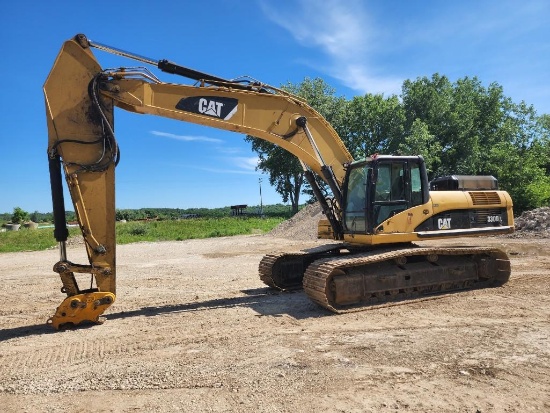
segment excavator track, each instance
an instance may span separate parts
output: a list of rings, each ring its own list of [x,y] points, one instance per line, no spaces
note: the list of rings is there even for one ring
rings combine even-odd
[[[264,256],[259,265],[259,271],[260,279],[268,286],[284,291],[302,288],[303,276],[306,269],[311,263],[318,259],[326,257],[338,255],[343,246],[339,244],[329,244],[305,250],[288,253],[277,253]]]
[[[312,301],[336,313],[342,313],[364,309],[370,306],[390,303],[458,290],[499,286],[507,282],[511,272],[509,259],[505,253],[499,249],[479,247],[428,248],[415,247],[406,249],[364,252],[335,258],[322,258],[311,263],[304,274],[303,285],[306,293]]]

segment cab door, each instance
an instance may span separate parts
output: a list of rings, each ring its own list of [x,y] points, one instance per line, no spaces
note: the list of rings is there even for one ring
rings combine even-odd
[[[369,163],[365,163],[351,166],[347,174],[347,185],[344,194],[345,201],[344,216],[343,220],[345,233],[366,233],[368,226],[367,212],[368,198],[367,193],[368,179],[372,172],[372,168],[368,167]]]
[[[375,174],[372,209],[373,213],[372,221],[373,229],[392,216],[423,203],[422,173],[420,164],[410,159],[398,159],[400,160],[383,161],[379,162],[375,168]]]

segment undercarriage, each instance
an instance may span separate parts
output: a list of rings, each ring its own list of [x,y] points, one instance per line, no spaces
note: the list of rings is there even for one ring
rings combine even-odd
[[[260,264],[260,277],[267,285],[284,290],[303,288],[311,300],[336,313],[359,310],[369,306],[414,299],[429,295],[438,294],[460,290],[500,286],[506,283],[510,276],[510,263],[506,254],[499,249],[478,247],[425,248],[412,245],[401,248],[384,248],[357,251],[342,245],[327,245],[309,250],[284,254],[271,254],[264,257]]]

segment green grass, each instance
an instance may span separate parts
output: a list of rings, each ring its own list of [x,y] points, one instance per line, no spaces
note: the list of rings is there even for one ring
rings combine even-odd
[[[239,218],[227,217],[225,218],[203,218],[174,221],[132,222],[117,225],[117,244],[124,244],[142,241],[167,241],[174,240],[179,241],[189,239],[209,238],[268,232],[284,220],[281,218]]]
[[[263,218],[249,217],[237,218],[231,217],[223,218],[202,218],[174,221],[175,220],[139,222],[117,223],[116,230],[118,244],[124,244],[145,241],[151,242],[160,241],[182,241],[180,240],[218,237],[262,233],[268,232],[285,219],[278,217]],[[5,252],[32,251],[44,250],[58,245],[53,236],[53,228],[35,230],[23,229],[16,231],[0,232],[0,253]],[[80,234],[79,228],[70,228],[70,237]]]
[[[14,231],[0,232],[0,253],[5,252],[35,251],[48,249],[58,245],[53,235],[53,228],[48,228],[32,230],[30,229],[22,228],[18,231]],[[80,232],[78,228],[70,228],[69,231],[70,236],[78,235]]]

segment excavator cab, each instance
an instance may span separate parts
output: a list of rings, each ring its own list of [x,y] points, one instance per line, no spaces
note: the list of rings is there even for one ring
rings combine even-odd
[[[343,219],[344,233],[353,234],[372,234],[378,232],[382,223],[389,218],[413,207],[427,203],[429,199],[428,183],[424,160],[419,156],[377,156],[350,164],[347,170],[344,188],[344,210]]]

